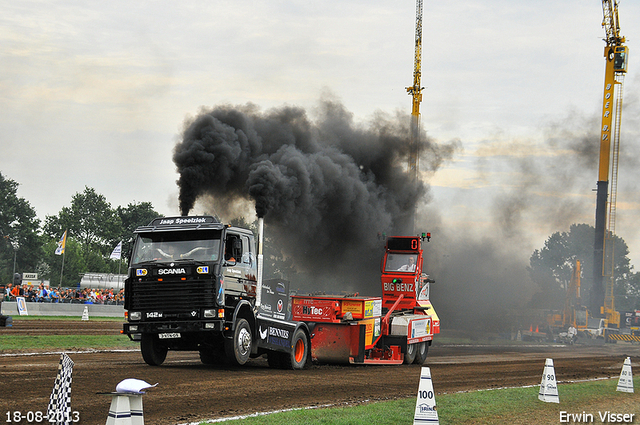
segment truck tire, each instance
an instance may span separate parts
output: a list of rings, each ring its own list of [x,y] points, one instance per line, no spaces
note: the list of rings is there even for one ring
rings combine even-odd
[[[305,332],[301,329],[297,329],[294,334],[292,342],[292,349],[290,353],[283,356],[283,368],[287,369],[298,370],[304,369],[309,353],[309,341]]]
[[[157,335],[151,334],[146,334],[142,333],[140,348],[143,358],[146,363],[151,366],[160,366],[166,358],[168,350],[167,346],[160,343]]]
[[[416,352],[415,356],[414,363],[420,365],[424,364],[427,358],[428,350],[429,346],[427,342],[422,342],[417,344],[416,345]]]
[[[250,326],[247,320],[241,317],[237,322],[233,334],[233,339],[225,339],[225,350],[227,358],[232,364],[241,366],[245,364],[250,357],[252,350],[253,338]]]
[[[405,353],[404,355],[404,359],[403,363],[406,364],[412,364],[414,361],[416,357],[417,348],[418,344],[407,344],[407,348]]]

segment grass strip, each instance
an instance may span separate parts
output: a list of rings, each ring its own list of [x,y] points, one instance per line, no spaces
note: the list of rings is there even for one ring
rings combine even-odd
[[[501,389],[437,395],[436,400],[440,425],[465,424],[481,425],[546,424],[561,424],[561,413],[577,415],[584,419],[593,419],[591,423],[606,423],[599,417],[607,412],[634,415],[632,423],[640,423],[640,393],[629,394],[616,391],[617,379],[574,383],[559,383],[558,387],[560,403],[546,403],[538,400],[539,385],[526,388]],[[350,407],[324,408],[298,410],[233,420],[233,425],[298,425],[321,424],[352,425],[393,425],[412,424],[416,402],[415,398],[362,404]],[[634,387],[640,385],[640,378],[635,378]]]
[[[36,316],[34,315],[30,316],[27,315],[23,316],[11,316],[14,324],[18,321],[31,321],[35,320],[54,321],[77,321],[81,319],[82,315],[68,316]],[[125,321],[124,317],[110,317],[90,316],[90,321],[116,321],[123,322]]]
[[[69,350],[92,349],[133,348],[139,347],[139,343],[130,341],[126,335],[0,335],[0,352],[12,350],[26,350],[30,349],[45,350]]]

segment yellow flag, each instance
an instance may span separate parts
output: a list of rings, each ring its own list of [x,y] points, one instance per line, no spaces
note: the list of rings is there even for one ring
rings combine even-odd
[[[61,255],[64,253],[66,242],[67,231],[65,229],[65,231],[61,238],[57,244],[57,248],[55,252],[56,255]]]

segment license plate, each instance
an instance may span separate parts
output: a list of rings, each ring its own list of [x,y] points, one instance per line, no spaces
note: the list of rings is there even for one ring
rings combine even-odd
[[[179,333],[161,333],[158,335],[159,339],[176,339],[181,338],[181,334]]]

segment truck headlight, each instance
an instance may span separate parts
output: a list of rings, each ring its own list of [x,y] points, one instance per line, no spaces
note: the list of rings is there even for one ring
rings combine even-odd
[[[133,325],[129,326],[129,331],[132,332],[137,332],[138,330],[138,326],[136,325]]]
[[[215,318],[217,315],[217,310],[213,309],[205,309],[204,312],[204,317],[207,318]]]
[[[132,320],[136,321],[141,319],[142,315],[141,316],[141,312],[129,312],[129,319]]]

